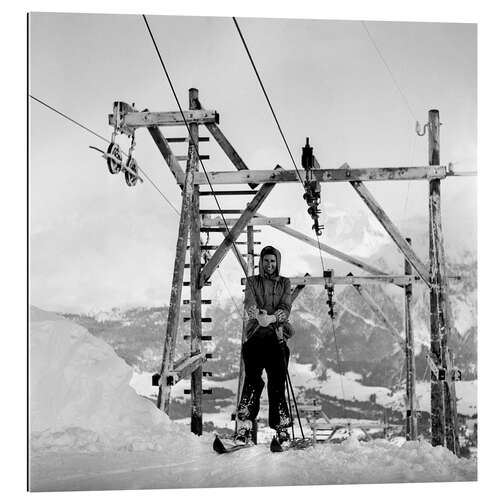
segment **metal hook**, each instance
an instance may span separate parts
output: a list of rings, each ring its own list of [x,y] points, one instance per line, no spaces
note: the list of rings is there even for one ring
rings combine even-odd
[[[421,128],[419,121],[417,121],[416,124],[415,130],[418,136],[424,136],[429,125],[429,123],[426,123],[423,128],[423,131]]]

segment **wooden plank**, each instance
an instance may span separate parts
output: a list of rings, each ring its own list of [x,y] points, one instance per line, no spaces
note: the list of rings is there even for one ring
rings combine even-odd
[[[186,170],[185,182],[182,191],[182,198],[181,211],[176,248],[168,316],[167,321],[160,376],[166,371],[172,371],[174,364],[175,349],[178,330],[185,258],[187,243],[193,188],[193,171],[192,166],[188,163]],[[159,386],[159,390],[157,403],[160,410],[168,413],[171,388],[164,383]]]
[[[248,168],[238,153],[225,136],[217,125],[216,123],[207,123],[205,125],[211,134],[225,153],[229,159],[238,170],[248,170]],[[250,183],[249,186],[253,189],[259,185]],[[198,100],[198,105],[199,109],[203,109],[201,104]]]
[[[163,136],[159,128],[155,126],[152,126],[147,128],[157,146],[171,171],[176,179],[178,184],[183,185],[185,177],[185,173],[177,160],[168,143]]]
[[[353,181],[351,185],[368,207],[391,237],[395,243],[425,283],[429,286],[429,272],[427,266],[421,261],[413,250],[408,244],[394,224],[363,183],[359,181]]]
[[[205,282],[209,279],[211,275],[227,253],[232,244],[246,227],[251,220],[256,210],[260,207],[274,187],[274,184],[270,183],[265,183],[260,189],[256,195],[248,205],[244,212],[236,223],[231,229],[229,234],[225,238],[210,260],[205,266],[200,276],[199,287],[203,287]],[[278,165],[276,169],[282,169]]]
[[[332,276],[331,280],[334,285],[358,285],[373,284],[378,282],[387,284],[389,283],[403,286],[410,283],[418,283],[423,281],[417,276],[413,275],[409,276],[401,275],[374,275],[358,276],[348,275],[346,276]],[[289,277],[291,285],[325,285],[325,278],[317,276],[308,276]],[[241,278],[241,284],[245,286],[246,278]]]
[[[242,209],[203,209],[199,211],[201,215],[208,215],[224,213],[225,214],[240,214],[244,212],[244,210]]]
[[[200,218],[199,199],[199,186],[194,186],[193,193],[190,226],[190,259],[191,277],[199,277],[201,270]],[[191,323],[190,327],[191,337],[190,347],[191,357],[201,354],[202,334],[201,301],[201,290],[197,285],[197,278],[192,278],[190,289]],[[202,368],[201,363],[191,374],[191,432],[201,436],[203,427],[202,418],[202,397],[203,393],[202,382]],[[190,123],[190,139],[188,149],[188,164],[193,172],[197,172],[199,159],[197,152],[199,131],[197,123]],[[189,91],[189,104],[190,110],[195,109],[199,90],[192,88]]]
[[[172,143],[182,143],[186,142],[189,143],[190,138],[188,137],[168,137],[170,138],[166,138],[167,142]],[[209,137],[198,137],[198,142],[207,142],[209,141]]]
[[[197,354],[198,355],[189,356],[181,363],[176,366],[173,371],[165,373],[160,379],[163,384],[163,378],[165,379],[165,383],[167,383],[171,386],[190,375],[194,371],[200,367],[206,360],[205,356],[201,353]]]
[[[386,273],[371,265],[366,263],[361,260],[337,250],[330,246],[320,242],[319,245],[322,250],[331,255],[339,259],[349,263],[373,274],[382,275]],[[289,227],[274,225],[276,224],[271,224],[272,227],[314,247],[318,249],[318,241],[296,230]],[[259,213],[257,215],[261,217],[266,217]]]
[[[189,158],[189,156],[187,155],[176,155],[176,159],[179,161],[187,161]],[[210,159],[210,155],[201,155],[200,153],[199,158],[201,160],[208,160]]]
[[[416,384],[416,371],[415,364],[414,341],[413,328],[411,314],[413,290],[412,289],[412,284],[405,285],[405,349],[406,371],[406,398],[407,402],[406,415],[406,440],[417,440],[417,415],[415,410],[416,394],[415,396]],[[411,265],[406,258],[404,261],[404,270],[406,275],[412,275],[412,270]],[[411,238],[405,238],[409,245],[411,245]]]
[[[380,307],[371,296],[368,291],[359,285],[353,285],[356,290],[369,306],[372,310],[377,316],[384,324],[403,350],[405,349],[405,345],[403,341],[400,336],[399,332],[392,324],[388,318]]]
[[[184,118],[190,124],[195,124],[218,123],[219,119],[218,113],[213,110],[183,110],[184,119],[180,111],[166,112],[153,112],[147,111],[128,113],[124,115],[121,124],[129,128],[135,128],[155,126],[185,126]],[[114,126],[115,120],[114,115],[109,114],[109,125]]]
[[[290,217],[272,217],[268,218],[264,217],[252,217],[249,223],[253,226],[272,225],[274,226],[290,224]],[[224,220],[220,217],[210,218],[204,217],[202,221],[202,229],[209,227],[221,227],[225,228]],[[229,227],[233,226],[237,223],[239,219],[234,219],[226,218],[226,222]]]
[[[445,178],[447,174],[446,166],[414,166],[412,167],[396,167],[364,168],[352,169],[348,168],[328,169],[311,169],[312,177],[322,182],[378,181],[409,180],[427,180],[431,178]],[[195,184],[208,185],[207,175],[212,185],[225,184],[265,183],[300,182],[297,172],[293,170],[283,170],[279,172],[272,170],[242,170],[237,172],[225,171],[206,172],[200,172],[195,175]],[[305,170],[299,170],[301,177],[305,179]]]
[[[229,196],[248,195],[252,195],[252,196],[256,194],[256,190],[214,190],[213,192],[211,191],[200,191],[200,196],[211,196],[213,195],[218,196],[231,195]]]

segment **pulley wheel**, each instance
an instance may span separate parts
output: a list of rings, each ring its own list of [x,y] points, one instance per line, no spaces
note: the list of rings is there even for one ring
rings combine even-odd
[[[108,169],[111,174],[116,174],[121,171],[122,155],[118,144],[114,143],[110,143],[107,150],[107,154],[111,156],[107,158],[107,163]]]
[[[138,177],[137,178],[138,166],[136,160],[132,157],[130,156],[127,162],[127,169],[124,170],[124,173],[126,184],[131,187],[135,185],[136,185]]]

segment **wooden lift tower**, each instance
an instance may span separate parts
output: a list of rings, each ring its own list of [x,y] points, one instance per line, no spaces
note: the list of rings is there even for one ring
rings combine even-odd
[[[300,182],[306,171],[283,170],[280,166],[265,170],[250,170],[219,128],[219,116],[216,111],[203,109],[196,89],[189,89],[189,109],[183,111],[163,112],[138,111],[125,103],[116,102],[109,121],[116,133],[133,134],[137,128],[147,128],[182,191],[182,201],[162,362],[159,378],[158,408],[168,413],[171,389],[179,380],[191,377],[191,431],[199,436],[202,432],[203,377],[211,374],[203,371],[203,363],[212,356],[204,350],[203,342],[212,338],[202,333],[202,324],[211,320],[202,316],[202,306],[211,302],[202,298],[202,291],[229,250],[233,252],[248,277],[254,274],[255,238],[256,226],[268,225],[317,248],[318,241],[289,227],[290,218],[269,217],[258,212],[261,205],[279,183]],[[319,182],[348,182],[385,229],[404,256],[404,274],[388,275],[374,266],[323,243],[318,244],[323,251],[362,270],[366,274],[356,275],[319,277],[309,276],[291,278],[293,300],[306,285],[353,286],[395,337],[406,355],[407,424],[406,439],[416,439],[415,386],[415,366],[411,314],[412,286],[422,284],[429,288],[430,297],[431,428],[433,445],[443,445],[458,454],[457,417],[455,386],[458,371],[454,367],[448,344],[451,321],[443,240],[440,193],[441,181],[450,176],[473,174],[455,172],[451,166],[440,165],[440,123],[438,110],[430,110],[427,124],[429,155],[429,165],[407,167],[351,168],[346,163],[338,168],[320,168],[317,160],[309,174]],[[413,250],[410,240],[404,238],[366,186],[367,181],[427,181],[429,185],[429,263],[424,263]],[[405,293],[405,336],[404,340],[363,285],[376,282],[397,285]],[[200,126],[207,129],[237,170],[231,171],[200,172],[200,160],[209,159],[199,153],[200,143],[210,139],[199,135]],[[253,196],[243,209],[221,209],[224,215],[238,214],[224,221],[217,210],[200,210],[200,196]],[[189,287],[191,297],[183,302],[190,305],[190,316],[182,320],[190,322],[190,353],[176,360],[176,348],[181,312],[181,295],[183,287]],[[186,127],[190,128],[187,137],[166,138],[159,127]],[[218,246],[201,246],[201,233],[221,233],[224,239]],[[187,156],[175,156],[169,144],[174,142],[185,142],[188,146]],[[227,185],[247,185],[252,189],[216,190],[212,186]],[[202,255],[213,249],[213,254],[202,263]],[[246,244],[246,254],[239,253],[238,244]],[[189,267],[190,281],[184,281],[184,272]],[[246,235],[246,242],[237,241],[241,235]],[[185,169],[181,168],[180,161],[186,161]]]

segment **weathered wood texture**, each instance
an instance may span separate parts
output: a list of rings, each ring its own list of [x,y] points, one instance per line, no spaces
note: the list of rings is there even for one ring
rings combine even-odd
[[[201,298],[201,290],[197,285],[197,279],[201,270],[200,223],[199,196],[199,186],[194,186],[192,198],[192,204],[190,230],[190,271],[191,275],[190,296],[191,316],[191,356],[195,356],[201,353],[202,341]],[[202,368],[201,363],[191,374],[191,431],[197,435],[202,435],[202,399],[203,395],[202,380]],[[192,172],[198,172],[198,161],[198,138],[199,132],[197,123],[190,123],[190,140],[188,148],[188,163]],[[189,89],[189,109],[195,109],[198,93],[197,89]]]
[[[417,276],[413,275],[409,276],[401,275],[370,275],[360,276],[348,275],[346,276],[331,276],[331,282],[335,285],[362,285],[373,284],[378,282],[381,284],[394,284],[404,286],[410,283],[418,283],[423,281]],[[325,277],[305,275],[307,276],[289,277],[291,285],[325,285]],[[241,282],[244,286],[246,282],[246,278],[241,278]]]
[[[353,169],[348,168],[328,169],[311,169],[312,177],[322,182],[376,181],[399,180],[427,180],[431,178],[446,178],[446,166],[440,166],[431,167],[425,166],[413,166],[415,167],[375,168]],[[207,172],[211,185],[222,184],[265,183],[300,182],[297,172],[293,170],[283,170],[279,172],[271,170],[242,170],[237,172],[223,171]],[[209,183],[205,173],[198,173],[195,177],[195,184],[205,185]],[[299,171],[301,177],[305,178],[305,170]]]
[[[165,371],[169,372],[173,370],[175,351],[179,320],[184,268],[187,244],[187,240],[189,232],[191,205],[194,185],[193,184],[193,173],[192,165],[188,164],[186,170],[185,182],[182,191],[182,198],[181,211],[175,257],[172,281],[170,301],[160,375],[162,377]],[[159,388],[158,399],[157,403],[160,410],[168,413],[171,388],[164,383]]]
[[[331,255],[339,259],[349,263],[373,274],[382,275],[387,274],[373,266],[362,261],[361,260],[337,250],[330,246],[320,242],[319,245],[322,250]],[[274,224],[271,224],[272,227],[291,236],[312,246],[318,249],[318,241],[306,235],[301,232],[291,228]],[[265,216],[258,213],[257,216],[265,218]]]
[[[209,279],[212,274],[227,253],[230,247],[233,244],[250,221],[255,213],[262,204],[276,184],[266,183],[260,189],[256,195],[248,205],[244,212],[230,231],[203,270],[200,276],[199,286],[203,287],[205,282]],[[282,169],[278,165],[276,169]]]
[[[415,397],[416,381],[416,376],[413,329],[411,313],[413,289],[411,284],[405,285],[405,354],[406,376],[406,399],[407,403],[406,412],[406,440],[417,440],[417,415],[415,409],[416,395]],[[412,269],[411,265],[405,258],[404,263],[404,270],[406,275],[412,275]],[[406,238],[407,243],[411,246],[411,238]]]
[[[425,283],[429,286],[429,278],[428,269],[418,257],[413,250],[408,244],[382,208],[374,198],[370,192],[363,183],[359,181],[351,182],[352,186],[384,228]]]
[[[453,368],[448,365],[450,358],[448,351],[448,339],[450,331],[451,313],[448,309],[448,285],[445,270],[445,259],[441,215],[440,179],[432,179],[429,183],[429,243],[430,277],[431,284],[430,293],[430,314],[431,344],[430,355],[432,360],[436,366],[447,370]],[[456,403],[454,383],[450,376],[446,381],[440,381],[434,372],[431,375],[431,422],[432,444],[445,446],[455,453],[458,453],[458,437],[456,431]],[[429,163],[434,166],[440,163],[440,132],[439,111],[430,109],[428,134],[429,138]]]
[[[151,112],[147,111],[137,112],[133,112],[125,114],[120,125],[130,128],[134,128],[156,126],[184,126],[184,117],[189,124],[195,124],[218,123],[219,117],[217,112],[212,110],[184,110],[182,115],[181,111],[167,112]],[[115,115],[109,114],[109,125],[115,126]]]
[[[267,225],[271,225],[275,226],[284,225],[290,224],[290,218],[286,217],[273,217],[269,218],[261,217],[252,217],[249,223],[253,226]],[[203,218],[203,227],[225,227],[224,220],[220,217],[213,218]],[[229,227],[233,226],[237,223],[239,219],[226,218],[225,221]]]
[[[183,185],[184,183],[185,173],[175,156],[168,143],[157,126],[150,126],[148,130],[153,139],[160,151],[168,166],[172,172],[178,184]]]

